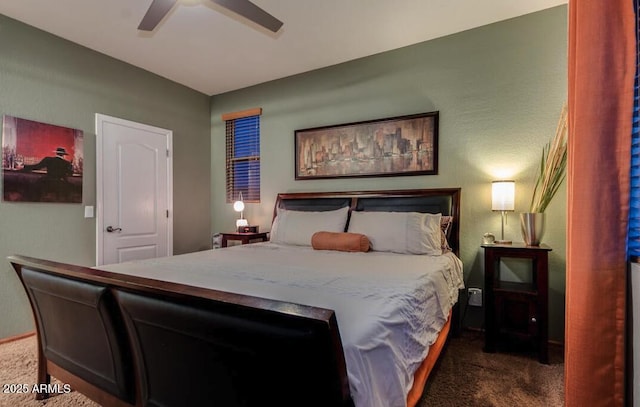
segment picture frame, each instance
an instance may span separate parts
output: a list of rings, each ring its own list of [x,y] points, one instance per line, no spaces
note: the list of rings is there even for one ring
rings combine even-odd
[[[434,175],[438,174],[438,127],[439,111],[430,112],[343,124],[305,129],[295,130],[295,180],[368,177]]]
[[[20,118],[3,114],[2,149],[2,201],[10,202],[82,203],[83,165],[83,130],[71,128]]]

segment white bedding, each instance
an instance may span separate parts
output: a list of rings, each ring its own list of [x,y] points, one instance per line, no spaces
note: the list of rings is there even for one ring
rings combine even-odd
[[[463,288],[462,262],[451,253],[438,256],[397,254],[382,252],[354,253],[314,250],[310,247],[280,245],[273,243],[257,243],[229,248],[99,267],[104,270],[185,284],[333,309],[336,314],[345,356],[351,392],[356,407],[406,407],[406,396],[413,383],[413,374],[424,358],[446,320],[452,306],[457,300],[459,288]]]

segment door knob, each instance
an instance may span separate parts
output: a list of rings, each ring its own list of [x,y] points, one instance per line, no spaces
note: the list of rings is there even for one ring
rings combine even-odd
[[[119,232],[123,230],[120,228],[115,228],[111,226],[107,226],[106,231],[110,233],[115,232]]]

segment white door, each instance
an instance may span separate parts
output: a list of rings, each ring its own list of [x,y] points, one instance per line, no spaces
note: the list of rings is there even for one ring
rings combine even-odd
[[[172,131],[133,122],[96,113],[97,189],[97,265],[118,263],[126,261],[159,257],[172,255],[172,162],[171,157]]]

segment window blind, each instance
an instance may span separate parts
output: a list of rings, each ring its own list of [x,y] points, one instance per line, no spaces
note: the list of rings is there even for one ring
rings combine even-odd
[[[225,120],[226,136],[226,200],[229,204],[239,199],[241,192],[244,202],[260,202],[260,109],[253,109],[249,111],[233,113],[222,116]]]
[[[627,243],[628,253],[629,256],[640,256],[640,123],[639,100],[638,69],[640,62],[640,50],[638,46],[638,41],[640,38],[640,23],[638,9],[638,3],[636,0],[634,4],[636,11],[636,69],[634,93],[634,105],[632,127],[631,166],[630,175],[631,182],[630,191],[630,200],[629,227]]]

